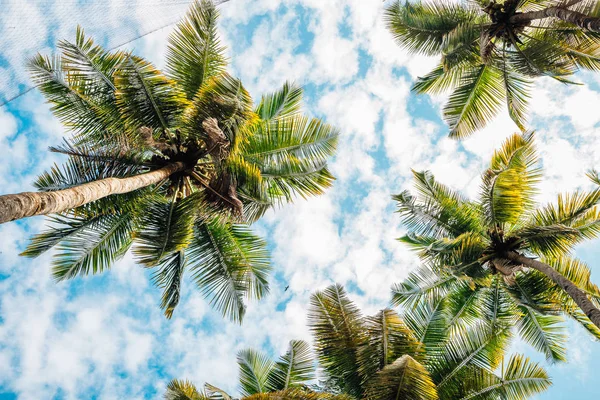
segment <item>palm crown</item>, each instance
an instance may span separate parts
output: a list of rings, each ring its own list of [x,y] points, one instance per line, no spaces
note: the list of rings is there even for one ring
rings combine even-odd
[[[386,18],[388,27],[400,45],[412,52],[432,56],[440,56],[440,63],[433,71],[418,79],[412,89],[418,93],[438,93],[453,90],[443,110],[444,117],[449,125],[451,137],[463,138],[481,128],[498,113],[503,103],[507,105],[509,114],[520,129],[526,130],[527,108],[534,77],[547,76],[568,84],[567,77],[581,68],[595,70],[600,70],[600,5],[593,0],[553,1],[508,0],[502,1],[472,0],[459,3],[438,2],[402,4],[398,1],[386,9]]]
[[[441,320],[433,327],[418,310],[406,310],[403,320],[394,310],[385,309],[373,316],[364,317],[340,285],[334,285],[312,295],[309,322],[314,338],[318,362],[322,370],[319,385],[305,386],[314,378],[314,361],[305,342],[291,342],[289,351],[275,364],[267,357],[253,351],[239,352],[240,378],[244,399],[354,399],[377,400],[413,399],[417,400],[498,399],[525,399],[545,390],[551,383],[544,369],[516,353],[504,365],[503,358],[507,342],[480,326],[467,329],[460,335],[454,334]],[[183,381],[172,381],[164,398],[171,400],[223,399],[223,392],[208,384],[202,395],[190,383]],[[426,339],[426,331],[435,332],[439,340],[434,343],[420,342],[419,338]]]
[[[416,196],[407,191],[395,196],[402,219],[408,231],[400,240],[416,251],[423,263],[403,282],[393,287],[394,303],[422,309],[429,319],[449,321],[450,328],[459,331],[482,320],[503,320],[504,330],[513,327],[521,337],[553,361],[565,359],[564,316],[569,316],[578,321],[596,337],[600,338],[598,323],[600,291],[590,280],[590,271],[584,263],[572,257],[569,253],[577,243],[600,234],[599,189],[559,195],[557,203],[535,208],[534,196],[541,173],[534,147],[532,134],[520,135],[514,134],[493,155],[489,169],[483,174],[480,195],[474,202],[436,181],[430,172],[414,172]],[[496,335],[510,334],[496,329]]]
[[[57,166],[40,176],[36,184],[39,190],[59,200],[72,190],[78,191],[74,197],[87,197],[92,187],[101,194],[93,201],[70,208],[51,218],[54,227],[34,237],[24,254],[35,257],[55,246],[54,275],[57,280],[106,270],[133,245],[133,253],[141,264],[155,269],[154,280],[163,290],[162,307],[169,318],[179,301],[183,273],[188,268],[195,283],[215,308],[239,322],[245,311],[244,297],[259,298],[268,290],[269,257],[264,241],[253,234],[246,224],[256,221],[270,208],[296,198],[317,195],[332,184],[333,178],[326,167],[326,159],[334,153],[338,131],[321,121],[301,115],[302,89],[287,83],[277,92],[262,97],[256,107],[240,81],[225,73],[226,59],[216,31],[218,13],[211,1],[195,2],[169,39],[166,74],[161,73],[146,60],[124,52],[109,52],[96,45],[78,29],[75,43],[61,42],[62,55],[53,59],[37,56],[30,65],[34,79],[52,106],[52,111],[74,134],[73,139],[52,150],[69,156],[63,168]],[[12,196],[31,197],[38,194],[25,194]]]

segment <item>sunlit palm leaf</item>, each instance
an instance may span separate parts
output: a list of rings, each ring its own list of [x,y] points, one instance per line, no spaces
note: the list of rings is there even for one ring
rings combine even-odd
[[[169,37],[167,55],[167,68],[169,76],[181,86],[188,100],[192,100],[202,85],[210,78],[223,72],[226,66],[225,49],[219,42],[217,28],[218,11],[212,1],[206,0],[195,0],[185,18],[178,24],[174,31]]]
[[[300,386],[314,379],[315,375],[315,369],[313,356],[309,344],[303,341],[292,340],[289,349],[280,359],[277,363],[275,363],[268,378],[269,387],[271,391],[279,391]]]
[[[253,350],[244,350],[239,352],[237,358],[240,369],[240,381],[242,394],[245,396],[249,396],[258,393],[263,393],[269,391],[269,384],[268,380],[275,364],[265,355]]]
[[[346,393],[355,396],[360,396],[362,392],[361,383],[357,360],[357,352],[364,339],[364,329],[360,312],[348,298],[344,289],[338,285],[334,285],[312,295],[309,312],[309,326],[315,338],[315,347],[319,357],[319,363],[330,379]]]
[[[403,399],[426,400],[437,400],[438,398],[436,387],[432,381],[427,370],[415,360],[408,355],[404,355],[378,372],[372,380],[368,384],[366,392],[365,399],[374,400],[392,400]]]
[[[269,120],[278,118],[291,117],[298,115],[301,111],[301,106],[303,94],[303,90],[294,84],[286,82],[281,89],[274,93],[263,96],[255,111],[262,120]]]

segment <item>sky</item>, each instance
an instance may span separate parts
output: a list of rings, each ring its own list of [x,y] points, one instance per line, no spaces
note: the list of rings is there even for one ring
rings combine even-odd
[[[268,240],[274,268],[269,297],[250,304],[243,326],[221,319],[187,280],[181,301],[172,320],[166,320],[159,308],[160,291],[150,283],[150,272],[135,264],[129,254],[106,273],[55,284],[50,275],[51,253],[34,260],[18,257],[29,237],[45,227],[42,216],[0,226],[0,400],[59,399],[160,399],[170,378],[188,378],[200,386],[206,381],[237,394],[237,350],[252,347],[276,355],[284,352],[290,339],[311,339],[305,323],[310,294],[335,282],[343,284],[366,315],[389,305],[391,284],[402,280],[419,261],[395,239],[404,233],[390,196],[411,187],[411,169],[432,171],[437,179],[470,196],[477,195],[481,174],[494,149],[517,129],[504,112],[480,132],[461,142],[447,138],[448,129],[441,119],[441,108],[447,96],[416,96],[410,93],[411,83],[435,64],[435,59],[411,55],[396,46],[382,22],[383,2],[376,0],[233,0],[221,6],[220,34],[230,57],[230,71],[241,79],[254,98],[277,89],[288,79],[305,87],[304,111],[338,127],[341,133],[338,153],[330,166],[338,181],[324,196],[300,201],[269,213],[253,228]],[[187,1],[61,0],[0,0],[0,98],[8,98],[28,86],[25,60],[39,50],[49,55],[58,39],[74,39],[77,21],[96,39],[109,47],[124,43],[139,33],[155,32],[123,46],[163,67],[166,39],[173,25],[158,29],[185,13]],[[593,167],[600,168],[600,112],[600,74],[580,73],[573,78],[584,85],[568,86],[546,79],[538,79],[532,96],[530,126],[534,129],[545,172],[539,201],[550,201],[559,193],[590,186],[584,172]],[[67,133],[34,90],[0,109],[0,194],[31,190],[34,177],[60,159],[46,150],[48,146],[58,144]],[[569,323],[568,364],[549,365],[527,345],[516,344],[514,349],[544,363],[555,385],[537,399],[599,398],[600,345],[578,327]],[[578,247],[576,254],[590,264],[595,282],[600,283],[599,240]]]

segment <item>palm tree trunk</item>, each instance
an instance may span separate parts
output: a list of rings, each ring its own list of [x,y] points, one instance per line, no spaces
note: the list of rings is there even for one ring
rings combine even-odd
[[[25,192],[0,196],[0,224],[10,221],[32,216],[58,213],[75,208],[110,195],[126,193],[160,182],[175,173],[183,170],[186,165],[182,162],[176,162],[167,165],[157,170],[138,175],[125,178],[107,178],[87,183],[67,189],[47,192]]]
[[[584,29],[591,31],[600,32],[600,18],[596,17],[592,17],[579,12],[559,7],[550,7],[542,10],[515,14],[509,20],[510,23],[521,25],[529,25],[532,21],[540,19],[551,18],[553,17],[576,25]]]
[[[595,325],[600,328],[600,310],[588,299],[587,295],[572,282],[553,268],[546,264],[519,254],[515,252],[508,252],[505,257],[512,261],[541,272],[562,288],[575,302],[580,308]]]

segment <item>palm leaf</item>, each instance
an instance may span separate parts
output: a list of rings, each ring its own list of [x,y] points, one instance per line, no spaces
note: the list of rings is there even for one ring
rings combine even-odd
[[[361,383],[357,360],[357,351],[364,339],[364,330],[360,312],[348,298],[344,288],[338,285],[333,285],[322,291],[318,291],[311,296],[309,315],[309,326],[315,338],[315,345],[316,351],[319,356],[319,363],[332,381],[346,393],[353,396],[360,396],[362,392]]]
[[[380,400],[414,399],[415,400],[437,400],[438,397],[436,388],[426,368],[408,355],[404,355],[378,372],[375,376],[368,384],[366,391],[365,399]]]
[[[294,340],[290,342],[289,350],[280,359],[277,363],[275,363],[268,378],[268,385],[271,391],[280,391],[292,388],[297,387],[314,379],[315,375],[315,370],[313,357],[308,342]]]
[[[254,235],[247,227],[228,224],[217,219],[196,224],[194,238],[189,247],[188,257],[190,269],[197,285],[215,308],[235,321],[241,322],[245,311],[244,297],[255,298],[260,298],[268,292],[268,284],[267,279],[270,269],[269,257],[264,241]]]
[[[502,77],[502,72],[491,64],[482,64],[462,77],[460,85],[453,92],[443,110],[445,120],[450,126],[450,137],[457,138],[464,138],[482,127],[497,114],[506,95]]]
[[[274,367],[274,363],[265,355],[253,350],[244,350],[239,352],[237,358],[240,369],[240,381],[242,394],[245,396],[249,396],[258,393],[263,393],[269,391],[268,379]]]
[[[183,20],[178,23],[173,33],[169,36],[167,52],[167,65],[168,75],[181,86],[188,100],[192,100],[198,91],[208,79],[223,72],[226,66],[225,48],[219,42],[217,31],[217,22],[219,13],[212,1],[206,0],[194,1],[190,9]]]
[[[263,96],[259,104],[255,110],[255,113],[263,120],[270,120],[280,118],[293,117],[297,115],[301,112],[301,106],[303,94],[303,90],[294,84],[286,82],[281,89],[274,93]]]
[[[505,141],[501,149],[494,153],[489,169],[484,174],[481,189],[481,198],[486,224],[491,227],[498,223],[505,223],[516,224],[526,212],[530,211],[534,205],[534,196],[537,192],[535,186],[539,181],[541,174],[535,149],[533,143],[533,134],[518,135],[514,134]]]
[[[53,262],[53,277],[59,281],[72,278],[78,275],[83,275],[100,273],[111,267],[113,263],[122,257],[127,251],[131,245],[133,232],[133,219],[131,213],[125,212],[121,214],[110,214],[88,220],[75,218],[70,220],[62,219],[63,223],[68,224],[67,232],[75,227],[79,228],[66,235],[61,235],[60,231],[55,233],[58,237],[51,238],[47,236],[42,239],[48,244],[53,241],[57,244]],[[29,254],[35,254],[31,248]],[[44,246],[38,246],[37,251]]]

